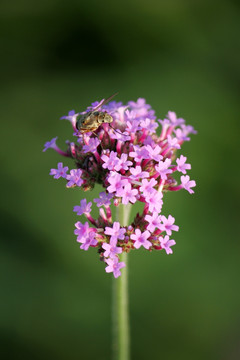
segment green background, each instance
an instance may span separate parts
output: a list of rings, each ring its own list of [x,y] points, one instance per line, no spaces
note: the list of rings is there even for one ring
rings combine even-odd
[[[111,291],[112,275],[106,274],[94,248],[87,252],[80,250],[73,231],[77,216],[72,210],[86,194],[89,200],[100,190],[85,194],[77,189],[66,189],[64,181],[53,180],[47,173],[62,159],[55,151],[42,152],[43,143],[58,135],[60,147],[72,134],[70,123],[57,120],[71,109],[81,111],[92,102],[120,91],[117,100],[125,102],[143,97],[151,104],[160,119],[171,109],[199,131],[183,146],[182,152],[193,166],[189,176],[197,182],[195,194],[190,196],[186,191],[166,194],[163,214],[173,214],[181,230],[173,236],[177,243],[172,257],[160,252],[135,251],[129,255],[129,268],[132,359],[193,359],[230,360],[240,358],[239,269],[239,187],[238,165],[239,121],[240,38],[239,6],[237,1],[154,1],[124,0],[120,2],[88,0],[84,2],[71,0],[65,3],[58,1],[3,0],[0,5],[1,83],[0,97],[1,121],[1,248],[0,272],[1,280],[0,315],[1,359],[94,359],[105,360],[111,358]]]

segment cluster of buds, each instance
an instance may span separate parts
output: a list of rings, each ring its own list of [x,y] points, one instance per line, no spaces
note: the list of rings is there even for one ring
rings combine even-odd
[[[91,214],[92,203],[84,199],[72,210],[80,216],[85,215],[88,221],[84,223],[78,221],[75,225],[75,233],[81,249],[86,250],[90,247],[96,247],[101,259],[107,264],[105,272],[112,272],[115,278],[121,275],[120,269],[126,265],[119,260],[119,254],[143,247],[148,250],[164,250],[168,254],[172,254],[172,247],[176,243],[171,237],[173,231],[178,231],[179,227],[175,223],[174,217],[170,215],[166,217],[161,214],[164,193],[168,191],[176,191],[184,188],[191,194],[196,184],[186,173],[191,167],[184,155],[177,157],[176,152],[180,149],[183,142],[190,140],[189,133],[196,133],[193,127],[185,124],[185,120],[177,117],[174,112],[169,111],[165,119],[157,120],[154,112],[144,99],[140,98],[135,102],[129,101],[127,105],[114,101],[107,104],[103,100],[99,103],[95,102],[84,113],[77,113],[70,111],[68,115],[61,118],[70,121],[74,130],[75,142],[68,142],[67,151],[62,151],[56,144],[57,137],[46,143],[43,151],[52,148],[61,155],[72,158],[75,163],[75,168],[70,170],[61,161],[56,169],[51,169],[50,174],[56,179],[65,178],[67,188],[79,187],[85,191],[93,189],[96,183],[101,184],[104,191],[100,192],[99,197],[93,200],[99,209],[99,217],[95,220]],[[137,213],[132,223],[124,227],[117,221],[112,220],[111,206],[134,204],[141,201],[144,205],[142,214]],[[103,114],[110,115],[112,121],[96,123],[92,119],[92,129],[84,129],[84,121],[81,120],[85,114],[92,115],[99,115],[99,111]],[[181,183],[176,182],[175,175],[179,171]],[[160,136],[155,133],[160,123],[161,127]]]

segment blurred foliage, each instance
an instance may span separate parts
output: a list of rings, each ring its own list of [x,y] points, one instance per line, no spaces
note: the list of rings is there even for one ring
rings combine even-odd
[[[67,190],[61,180],[55,181],[48,176],[49,170],[61,159],[52,151],[42,154],[43,143],[59,135],[59,144],[64,148],[64,142],[72,136],[72,130],[67,122],[59,122],[58,118],[72,109],[81,110],[94,101],[119,91],[119,100],[126,101],[144,96],[161,119],[171,109],[199,131],[190,143],[184,144],[182,151],[192,164],[191,177],[197,181],[196,193],[192,196],[185,192],[166,194],[163,212],[174,216],[181,231],[174,236],[177,243],[173,256],[167,256],[161,252],[150,253],[145,251],[132,252],[130,256],[130,299],[132,350],[132,359],[200,359],[223,360],[240,359],[239,337],[240,327],[239,306],[240,296],[238,275],[239,271],[238,210],[239,196],[237,159],[239,136],[239,118],[240,42],[239,5],[237,1],[139,1],[135,0],[116,2],[90,0],[86,2],[70,0],[65,3],[59,0],[35,2],[27,0],[2,0],[0,6],[1,81],[0,100],[2,119],[1,163],[2,173],[1,232],[1,317],[0,326],[2,359],[30,358],[34,360],[50,357],[61,359],[110,359],[111,329],[111,276],[106,274],[94,249],[88,252],[80,251],[73,234],[74,223],[77,218],[72,209],[83,197],[92,198],[100,189],[84,194],[77,189]]]

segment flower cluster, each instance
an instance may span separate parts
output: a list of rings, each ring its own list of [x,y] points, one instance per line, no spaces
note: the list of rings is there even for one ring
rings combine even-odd
[[[193,127],[185,124],[185,120],[177,117],[174,112],[169,111],[165,119],[157,120],[155,114],[150,105],[146,104],[145,99],[139,98],[136,102],[130,100],[126,106],[120,102],[112,101],[108,104],[95,102],[84,113],[77,113],[70,111],[68,115],[61,118],[71,121],[76,142],[68,142],[67,151],[62,151],[56,144],[57,137],[45,144],[44,150],[52,148],[62,155],[73,159],[75,163],[75,168],[70,170],[62,162],[58,163],[57,169],[51,169],[50,173],[55,179],[64,178],[68,188],[79,187],[85,191],[93,188],[96,183],[101,184],[104,191],[100,192],[99,197],[93,200],[99,210],[99,217],[95,220],[91,215],[92,202],[87,203],[86,199],[81,200],[80,204],[74,207],[73,211],[80,216],[85,215],[88,221],[84,223],[78,221],[75,225],[75,233],[81,249],[86,250],[90,247],[97,247],[101,259],[106,263],[106,272],[113,272],[114,278],[121,275],[120,269],[126,265],[119,260],[119,254],[143,247],[148,250],[160,250],[164,249],[167,254],[172,254],[172,247],[176,242],[171,238],[173,230],[178,232],[179,228],[175,223],[174,217],[170,215],[167,217],[161,214],[164,192],[185,189],[191,194],[196,184],[186,173],[192,168],[184,155],[177,157],[176,152],[180,149],[183,142],[190,141],[189,134],[196,133]],[[117,221],[112,220],[111,205],[117,206],[137,203],[141,202],[145,205],[142,214],[137,214],[132,223],[124,227]],[[93,115],[91,128],[84,129],[83,114]],[[110,115],[112,120],[111,124],[104,121],[104,114]],[[180,173],[180,184],[175,178],[176,173]],[[155,134],[161,124],[160,135]],[[98,117],[102,116],[103,121],[98,121]]]

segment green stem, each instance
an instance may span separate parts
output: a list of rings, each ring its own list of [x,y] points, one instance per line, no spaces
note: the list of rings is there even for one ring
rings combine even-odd
[[[127,266],[121,269],[122,275],[116,279],[113,279],[113,360],[130,360],[130,340],[129,323],[128,300],[128,266],[127,262],[128,258],[128,253],[123,253],[119,257],[126,265]],[[128,226],[131,205],[121,205],[117,208],[116,221],[120,222],[121,226]]]

